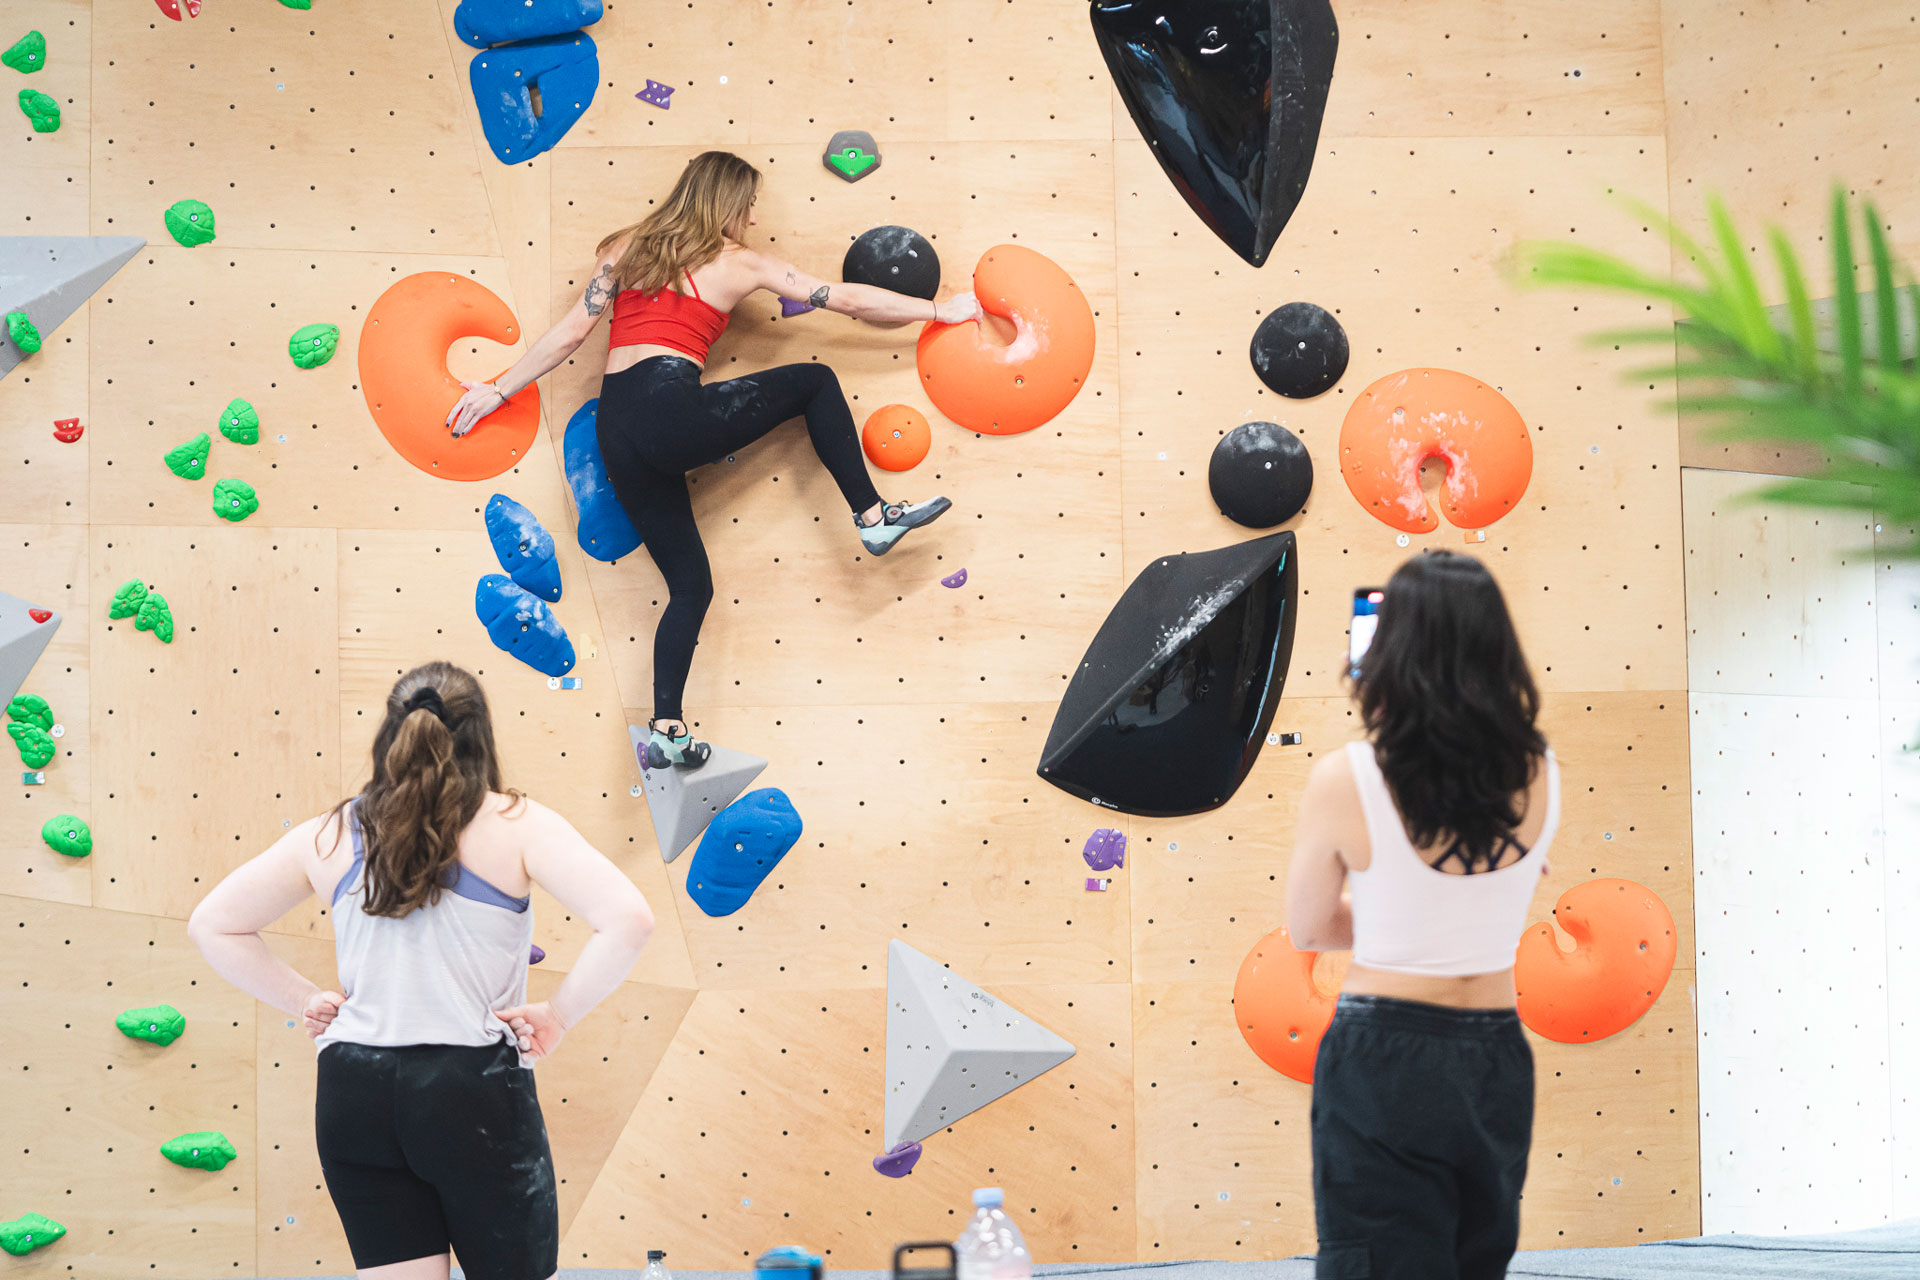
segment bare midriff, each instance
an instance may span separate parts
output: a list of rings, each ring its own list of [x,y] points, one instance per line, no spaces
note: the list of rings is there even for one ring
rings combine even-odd
[[[690,360],[704,368],[701,362],[684,352],[672,347],[654,344],[636,344],[611,348],[608,352],[605,374],[612,375],[623,371],[649,358],[665,355]]]
[[[1341,989],[1343,993],[1372,995],[1465,1009],[1510,1009],[1515,1006],[1516,998],[1512,969],[1474,975],[1441,977],[1371,969],[1355,964],[1349,966]]]

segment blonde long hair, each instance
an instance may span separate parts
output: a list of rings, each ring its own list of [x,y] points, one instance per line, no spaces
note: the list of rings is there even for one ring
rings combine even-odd
[[[446,662],[431,662],[410,670],[398,680],[387,697],[383,721],[373,744],[373,777],[357,798],[352,818],[362,829],[366,863],[364,912],[371,915],[401,917],[437,900],[458,860],[458,838],[493,791],[521,799],[521,792],[503,787],[488,704],[481,686],[470,672]],[[335,807],[338,815],[351,800]]]
[[[606,236],[595,251],[601,255],[624,237],[627,244],[612,268],[616,287],[651,294],[671,285],[678,290],[685,274],[717,257],[724,245],[728,229],[741,224],[758,191],[762,175],[751,164],[728,151],[705,151],[690,160],[664,202],[640,221]]]

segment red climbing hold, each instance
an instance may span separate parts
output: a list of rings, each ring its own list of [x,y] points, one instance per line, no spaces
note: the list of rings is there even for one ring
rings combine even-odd
[[[36,623],[43,624],[51,620],[53,615],[51,611],[31,607],[28,612],[31,619]]]
[[[156,4],[164,15],[175,21],[180,21],[182,17],[181,6],[183,0],[156,0]],[[201,10],[203,0],[184,0],[187,17],[198,17]]]
[[[1334,1017],[1335,999],[1319,989],[1312,974],[1317,953],[1295,949],[1285,927],[1267,934],[1247,955],[1236,979],[1233,1000],[1236,1021],[1248,1045],[1266,1064],[1298,1081],[1311,1084],[1319,1043]]]
[[[61,442],[70,443],[79,441],[85,429],[77,417],[67,419],[55,420],[53,436]]]

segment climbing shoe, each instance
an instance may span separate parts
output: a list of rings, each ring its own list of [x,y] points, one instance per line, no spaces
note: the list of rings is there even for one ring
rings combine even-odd
[[[649,721],[650,737],[645,750],[645,763],[650,770],[662,770],[671,766],[686,770],[696,769],[707,762],[711,754],[711,744],[695,740],[688,729],[680,735],[672,735],[654,726],[655,722]]]
[[[920,503],[901,502],[884,504],[880,521],[870,526],[861,523],[858,513],[854,518],[861,540],[868,551],[875,556],[885,555],[907,531],[929,524],[950,509],[951,501],[943,496]]]

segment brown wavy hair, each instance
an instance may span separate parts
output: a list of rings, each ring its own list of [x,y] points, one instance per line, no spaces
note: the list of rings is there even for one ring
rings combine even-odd
[[[686,273],[715,259],[726,244],[729,229],[740,225],[757,194],[762,177],[758,170],[739,156],[723,151],[706,151],[689,161],[667,198],[642,220],[608,235],[595,249],[601,255],[625,237],[626,245],[613,267],[616,289],[637,289],[649,295],[671,285],[679,292]]]
[[[523,793],[503,787],[487,699],[475,676],[447,662],[431,662],[406,672],[386,697],[385,717],[372,746],[372,778],[358,796],[342,801],[333,811],[343,830],[348,805],[361,830],[365,855],[365,893],[362,908],[367,914],[399,918],[436,901],[458,859],[458,838],[493,792],[504,792],[519,801]]]

